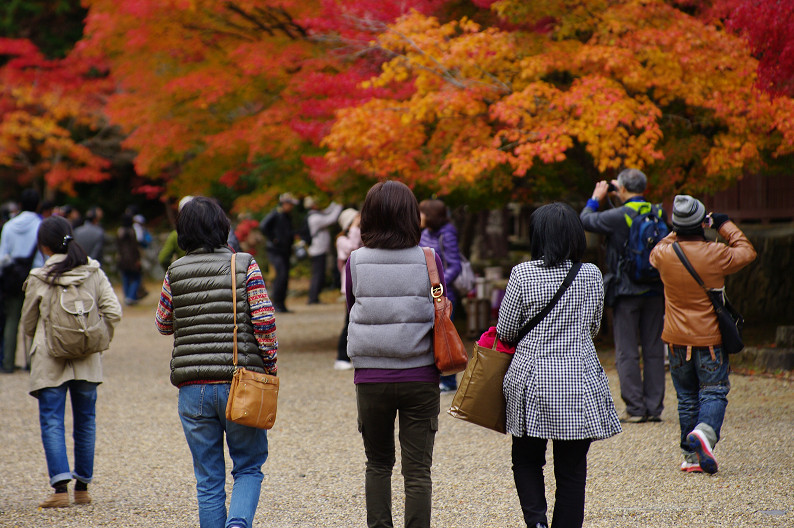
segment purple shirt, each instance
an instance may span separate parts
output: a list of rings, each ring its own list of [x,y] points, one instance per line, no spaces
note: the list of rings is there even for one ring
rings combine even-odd
[[[405,369],[390,369],[356,368],[354,374],[354,384],[369,383],[390,383],[413,382],[423,382],[440,383],[440,373],[434,364],[420,367]],[[345,266],[346,287],[345,291],[348,314],[355,302],[355,297],[352,290],[352,277],[349,258]],[[435,251],[435,261],[439,273],[441,285],[446,293],[447,290],[443,266],[438,251]]]

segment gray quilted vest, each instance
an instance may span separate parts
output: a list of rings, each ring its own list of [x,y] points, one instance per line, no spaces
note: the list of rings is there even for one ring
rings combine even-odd
[[[354,368],[406,369],[434,364],[432,341],[434,310],[425,258],[422,249],[417,247],[396,250],[361,248],[351,253],[350,260],[352,287],[356,303],[351,307],[348,340],[348,353]]]
[[[220,248],[212,252],[196,250],[174,262],[168,269],[172,296],[174,323],[174,346],[171,363],[171,382],[175,385],[198,381],[211,381],[230,382],[233,374],[233,331],[234,323],[230,271],[231,251],[227,248]],[[246,283],[247,270],[252,258],[250,254],[238,253],[236,262],[238,345],[238,365],[257,372],[264,372],[263,362],[254,333],[247,300]]]

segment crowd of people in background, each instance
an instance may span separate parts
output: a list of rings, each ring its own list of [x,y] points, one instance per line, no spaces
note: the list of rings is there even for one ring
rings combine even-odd
[[[531,259],[512,268],[496,326],[500,338],[515,351],[503,384],[515,482],[526,525],[548,527],[543,470],[548,440],[553,442],[557,488],[552,527],[582,526],[588,453],[592,442],[621,433],[621,425],[661,422],[667,362],[678,400],[682,472],[717,472],[715,452],[727,404],[729,363],[711,303],[680,253],[686,253],[708,289],[724,292],[724,278],[749,264],[757,256],[750,242],[725,214],[708,213],[702,202],[688,195],[675,196],[670,222],[662,207],[644,199],[648,179],[640,170],[626,169],[611,182],[599,181],[579,216],[568,204],[554,203],[539,207],[530,218]],[[216,289],[231,297],[225,283],[230,273],[240,274],[239,292],[248,302],[241,342],[247,369],[276,374],[275,313],[290,313],[286,305],[292,262],[309,257],[308,305],[318,304],[329,273],[337,278],[347,307],[333,369],[354,371],[359,426],[367,460],[365,475],[367,526],[391,526],[391,476],[395,461],[394,424],[398,418],[405,492],[406,526],[430,527],[432,486],[430,474],[441,392],[456,391],[457,376],[442,376],[434,363],[432,345],[434,307],[422,247],[432,248],[444,290],[455,306],[462,295],[452,285],[463,267],[457,232],[445,203],[435,198],[419,202],[409,188],[396,180],[373,185],[359,210],[312,196],[303,197],[303,223],[292,216],[300,202],[291,192],[279,195],[278,205],[260,221],[246,217],[236,234],[226,213],[213,198],[186,196],[179,201],[176,228],[165,240],[157,258],[165,273],[155,320],[159,332],[173,335],[176,321],[198,329],[223,327],[227,313],[189,310],[203,291]],[[38,192],[27,188],[16,202],[3,204],[0,236],[1,372],[16,371],[18,328],[33,342],[23,364],[31,373],[31,394],[38,399],[42,437],[53,494],[40,507],[70,506],[67,484],[75,478],[75,503],[88,503],[94,458],[96,386],[102,382],[99,354],[67,361],[48,354],[50,327],[45,306],[55,291],[50,286],[78,285],[92,290],[110,334],[121,317],[121,307],[103,270],[108,237],[99,205],[85,211],[41,201]],[[250,526],[256,509],[267,450],[266,432],[226,422],[223,413],[231,375],[228,343],[215,332],[187,340],[175,333],[170,381],[179,388],[179,415],[193,457],[201,526]],[[115,238],[115,270],[120,274],[123,303],[134,306],[144,297],[142,253],[154,244],[145,219],[133,205],[121,214]],[[594,344],[605,305],[613,309],[616,365],[624,409],[617,414]],[[625,256],[638,225],[649,218],[663,228],[645,258],[655,275],[639,281]],[[585,230],[604,235],[607,273],[581,261],[586,248]],[[233,462],[235,483],[228,513],[225,505],[223,452],[205,447],[219,444],[225,434]],[[74,470],[70,470],[64,443],[63,402],[71,395],[75,430]],[[252,254],[263,241],[273,278],[269,281]],[[550,304],[543,321],[524,335],[520,329]],[[704,229],[715,229],[728,243],[707,241]],[[236,270],[223,268],[234,252],[240,254]],[[606,199],[613,206],[600,211]]]

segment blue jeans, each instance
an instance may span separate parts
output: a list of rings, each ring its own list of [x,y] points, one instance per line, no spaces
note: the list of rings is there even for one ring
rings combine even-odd
[[[230,387],[229,383],[185,385],[179,389],[178,411],[193,459],[194,471],[197,482],[200,528],[220,528],[232,525],[248,528],[252,525],[259,498],[263,475],[261,469],[268,456],[268,445],[266,431],[226,421],[225,413]],[[225,464],[223,444],[225,431],[229,453],[233,461],[232,474],[234,482],[227,518],[225,484]]]
[[[45,453],[51,485],[74,478],[85,483],[92,482],[96,427],[95,421],[96,413],[97,383],[78,380],[71,380],[57,387],[40,389],[37,395],[39,403],[39,415],[42,441]],[[64,415],[67,389],[71,397],[73,418],[74,458],[74,471],[70,471],[65,439]]]
[[[138,290],[142,281],[142,276],[141,272],[133,271],[121,271],[122,279],[122,287],[125,299],[128,301],[133,301],[137,300]]]
[[[708,347],[692,347],[691,359],[687,362],[686,357],[687,346],[670,345],[669,350],[670,372],[678,399],[678,410],[681,433],[681,448],[687,453],[692,452],[685,437],[701,422],[713,427],[718,441],[727,405],[727,395],[730,389],[728,356],[720,346],[714,346],[714,360]]]

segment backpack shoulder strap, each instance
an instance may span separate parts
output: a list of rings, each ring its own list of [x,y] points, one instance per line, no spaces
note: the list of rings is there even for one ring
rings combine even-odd
[[[652,205],[650,202],[638,201],[634,201],[623,204],[624,210],[624,218],[628,226],[631,227],[634,219],[638,216],[646,213],[652,209]]]

